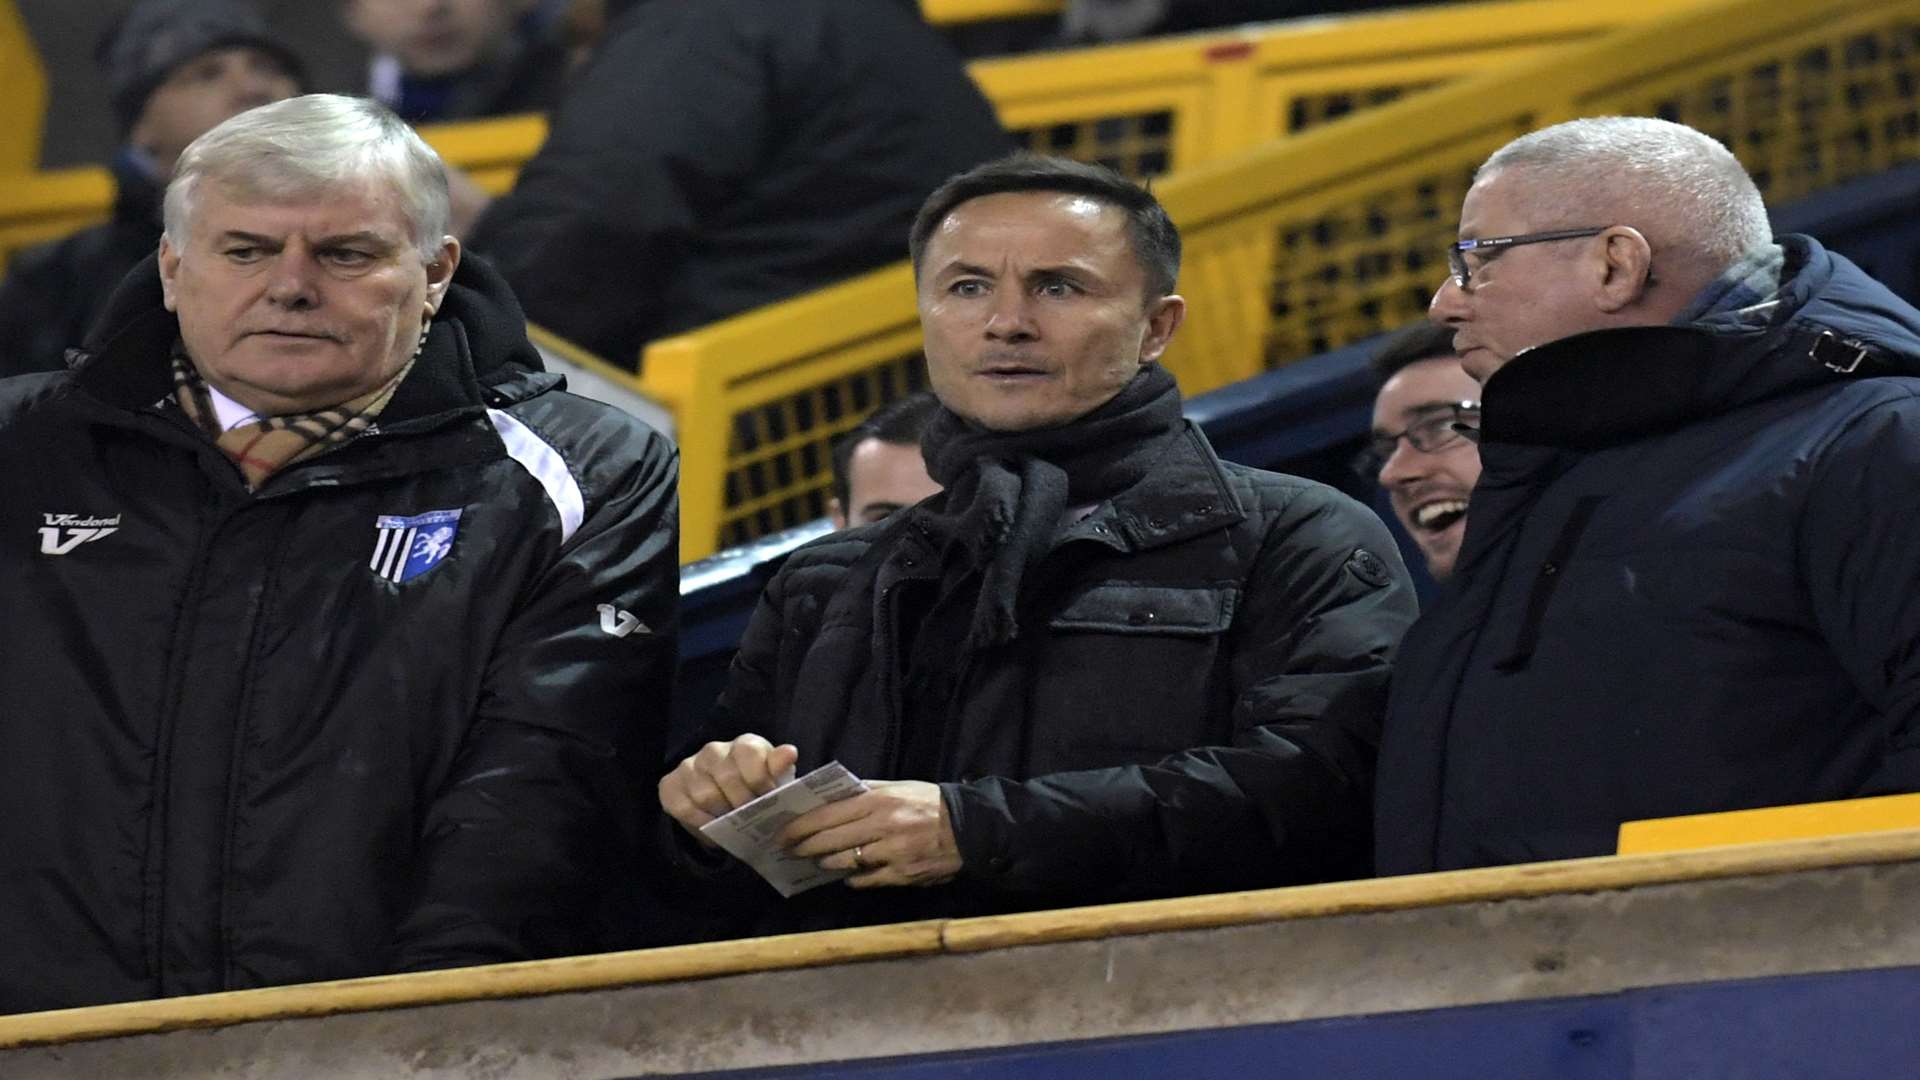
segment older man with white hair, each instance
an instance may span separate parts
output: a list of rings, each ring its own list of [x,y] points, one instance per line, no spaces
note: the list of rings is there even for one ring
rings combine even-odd
[[[1465,200],[1451,271],[1430,305],[1469,373],[1481,382],[1481,474],[1447,597],[1412,630],[1401,652],[1382,749],[1376,815],[1379,870],[1398,873],[1610,853],[1622,821],[1920,789],[1920,565],[1913,534],[1920,486],[1920,312],[1807,236],[1772,237],[1760,194],[1733,154],[1703,133],[1658,119],[1603,117],[1563,123],[1514,140],[1483,164]]]
[[[657,760],[675,648],[675,454],[658,435],[624,414],[562,392],[525,338],[523,315],[502,280],[448,237],[445,167],[406,125],[377,103],[316,94],[248,110],[188,146],[167,191],[159,252],[125,279],[73,370],[0,381],[0,500],[16,520],[0,537],[0,604],[8,623],[0,669],[0,1011],[16,1011],[559,954],[628,944],[637,910],[629,896],[642,807],[633,780]]]

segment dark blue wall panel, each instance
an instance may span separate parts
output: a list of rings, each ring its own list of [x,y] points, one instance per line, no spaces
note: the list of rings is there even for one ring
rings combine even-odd
[[[859,1062],[702,1074],[728,1080],[789,1080],[822,1076],[860,1080],[1072,1080],[1131,1077],[1201,1080],[1254,1077],[1287,1080],[1892,1080],[1920,1077],[1920,968],[1903,968],[1677,986],[1611,995],[1484,1006]]]

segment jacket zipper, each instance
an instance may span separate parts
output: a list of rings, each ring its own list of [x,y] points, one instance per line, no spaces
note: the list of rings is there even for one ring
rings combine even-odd
[[[1505,657],[1494,662],[1494,668],[1504,673],[1517,672],[1526,669],[1536,648],[1546,609],[1573,552],[1604,496],[1587,496],[1578,500],[1535,577],[1528,599],[1524,617],[1513,646]]]
[[[232,512],[221,509],[222,499],[215,493],[207,527],[202,530],[180,596],[180,606],[170,635],[163,710],[157,734],[153,785],[155,810],[147,824],[148,840],[142,887],[146,890],[146,946],[150,972],[160,996],[166,996],[169,991],[165,960],[166,880],[168,820],[171,807],[174,741],[186,690],[187,651],[197,630],[197,607],[194,602],[204,586],[215,545],[212,540],[220,533]]]
[[[888,713],[878,760],[887,773],[887,778],[897,778],[898,767],[897,756],[903,722],[904,702],[897,653],[898,631],[898,614],[894,601],[898,585],[897,581],[883,588],[878,597],[885,632],[881,636],[881,673]]]

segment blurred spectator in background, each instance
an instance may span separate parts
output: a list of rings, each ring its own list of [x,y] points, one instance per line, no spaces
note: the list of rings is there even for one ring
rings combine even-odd
[[[1359,472],[1378,481],[1386,492],[1394,514],[1423,553],[1431,576],[1438,582],[1450,575],[1464,535],[1470,495],[1481,471],[1476,440],[1479,422],[1479,384],[1466,374],[1453,350],[1451,328],[1425,322],[1397,333],[1373,359],[1373,371],[1382,381],[1375,400],[1369,444],[1355,464]]]
[[[110,165],[118,192],[110,221],[18,256],[0,290],[0,376],[61,368],[66,350],[78,346],[121,278],[156,249],[161,233],[161,194],[180,153],[192,140],[238,112],[298,94],[305,79],[300,59],[286,43],[274,37],[260,15],[239,0],[141,0],[101,38],[96,53],[125,143]]]
[[[835,443],[832,454],[834,493],[828,508],[836,530],[876,522],[941,490],[941,486],[929,476],[921,448],[921,438],[940,405],[929,391],[921,391],[879,408]]]
[[[645,343],[810,290],[905,257],[904,236],[921,199],[948,176],[1012,149],[991,108],[941,37],[922,22],[913,0],[641,0],[615,12],[604,42],[553,115],[548,141],[521,173],[514,191],[492,203],[469,239],[507,274],[531,319],[618,364],[634,369]]]
[[[369,74],[369,93],[412,123],[433,123],[550,109],[558,99],[569,67],[567,44],[551,33],[536,0],[344,0],[344,18],[350,31],[375,51]]]
[[[1060,18],[1059,37],[1064,44],[1098,43],[1125,40],[1156,34],[1176,33],[1248,23],[1392,7],[1416,6],[1422,0],[1069,0]]]
[[[609,14],[606,0],[550,0],[546,7],[553,9],[554,26],[553,37],[565,49],[569,74],[587,62],[605,34]]]

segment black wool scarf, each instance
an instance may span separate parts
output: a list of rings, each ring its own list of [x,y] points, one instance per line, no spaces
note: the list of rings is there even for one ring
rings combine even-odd
[[[946,575],[951,578],[956,558],[981,571],[981,584],[967,639],[969,649],[1009,642],[1018,634],[1016,607],[1024,578],[1046,554],[1068,508],[1103,501],[1138,483],[1183,427],[1181,399],[1174,377],[1159,365],[1148,365],[1112,399],[1086,415],[1058,427],[1006,433],[988,430],[942,407],[921,439],[929,474],[947,490],[943,514],[927,522],[945,551]]]

